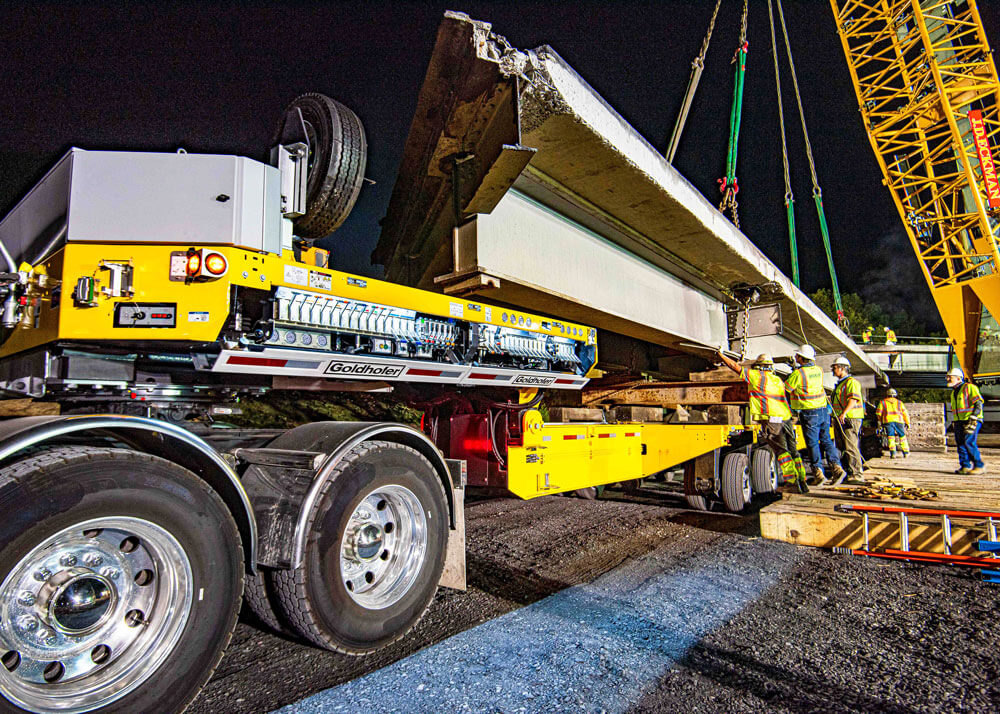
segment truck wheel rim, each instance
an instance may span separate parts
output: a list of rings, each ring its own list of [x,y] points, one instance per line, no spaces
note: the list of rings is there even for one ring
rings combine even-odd
[[[98,708],[127,695],[156,671],[177,644],[187,622],[193,599],[193,580],[190,562],[183,548],[169,532],[149,521],[128,516],[87,520],[64,529],[42,542],[16,564],[0,586],[0,692],[17,705],[35,712],[82,712]]]
[[[368,609],[383,609],[399,601],[410,589],[423,567],[426,558],[428,542],[427,516],[419,500],[413,492],[401,485],[389,485],[377,488],[365,496],[351,514],[343,536],[340,563],[341,576],[348,594],[359,605]]]

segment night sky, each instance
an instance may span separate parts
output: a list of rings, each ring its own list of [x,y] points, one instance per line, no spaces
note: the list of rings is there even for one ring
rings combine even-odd
[[[455,9],[491,23],[519,49],[550,45],[652,144],[664,150],[714,1],[665,1],[654,3],[615,2],[323,3],[120,3],[96,6],[82,3],[0,4],[5,49],[0,74],[0,212],[5,213],[67,148],[237,153],[263,159],[282,108],[300,92],[325,92],[357,111],[366,128],[369,147],[368,179],[353,215],[329,241],[337,268],[378,277],[382,270],[369,261],[388,202],[418,93],[444,9]],[[786,0],[785,8],[842,291],[860,293],[892,309],[905,310],[939,330],[936,313],[862,127],[829,4],[826,0]],[[779,134],[766,2],[751,0],[748,36],[750,45],[739,168],[741,220],[743,231],[786,272],[790,273]],[[702,83],[674,166],[715,203],[718,199],[716,180],[724,172],[732,80],[731,60],[739,33],[740,0],[723,0]],[[811,184],[787,66],[782,64],[803,286],[808,292],[830,284],[811,195]],[[980,1],[980,11],[994,47],[1000,37],[1000,3]]]

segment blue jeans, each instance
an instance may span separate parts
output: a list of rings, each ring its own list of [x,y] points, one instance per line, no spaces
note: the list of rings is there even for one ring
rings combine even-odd
[[[958,421],[953,422],[953,427],[960,464],[962,468],[982,467],[984,466],[977,443],[977,437],[982,425],[982,420],[976,420],[976,427],[973,433],[969,434],[965,432],[964,427],[966,422]]]
[[[826,406],[815,409],[798,411],[799,421],[803,431],[803,435],[806,445],[807,457],[811,466],[821,468],[822,460],[824,456],[830,465],[840,466],[840,455],[830,436],[831,416],[831,409]]]

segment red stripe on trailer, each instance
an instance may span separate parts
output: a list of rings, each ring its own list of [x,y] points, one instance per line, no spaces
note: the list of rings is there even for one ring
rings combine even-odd
[[[640,434],[636,432],[632,432],[628,433],[625,433],[624,436],[627,437],[636,437],[640,436]]]
[[[614,433],[600,433],[599,435],[598,433],[598,438],[612,438],[616,436],[616,434]]]
[[[477,379],[490,380],[497,379],[505,376],[504,375],[483,373],[470,373],[467,378],[470,379]]]
[[[236,355],[231,355],[227,357],[227,364],[250,366],[273,367],[284,367],[288,360],[284,359],[266,358],[248,357]]]
[[[442,370],[432,370],[413,368],[408,368],[407,373],[408,375],[419,376],[426,376],[433,377],[442,375]]]
[[[583,435],[564,435],[563,438],[565,440],[576,440],[583,439],[586,437]]]
[[[554,383],[557,384],[575,384],[577,380],[567,379],[557,378]]]

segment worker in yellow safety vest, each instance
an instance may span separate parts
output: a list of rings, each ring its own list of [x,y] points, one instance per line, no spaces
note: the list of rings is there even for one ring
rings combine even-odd
[[[896,458],[897,441],[902,458],[908,457],[909,449],[906,432],[910,425],[910,421],[908,413],[902,402],[897,398],[898,394],[895,389],[889,389],[886,397],[878,404],[876,412],[879,424],[883,427],[886,433],[890,458]]]
[[[861,333],[861,339],[863,344],[872,344],[873,329],[870,325]]]
[[[831,413],[823,383],[823,371],[815,362],[815,350],[811,345],[803,344],[795,353],[796,368],[785,381],[785,388],[789,395],[790,407],[798,412],[800,425],[802,429],[813,478],[809,482],[810,486],[822,484],[826,479],[822,466],[822,458],[826,457],[832,476],[832,482],[840,482],[847,475],[840,464],[840,455],[830,436]]]
[[[953,426],[960,466],[956,473],[963,474],[984,474],[984,465],[977,443],[978,434],[982,425],[984,402],[978,387],[965,379],[961,369],[953,368],[947,373],[947,384],[952,390],[950,398],[953,422]]]
[[[759,355],[751,368],[745,368],[719,350],[718,356],[727,367],[738,374],[748,384],[750,417],[761,425],[761,438],[771,449],[780,467],[784,482],[793,482],[800,493],[808,492],[804,467],[798,453],[795,434],[790,421],[792,415],[787,402],[784,383],[779,376],[773,373],[773,359],[766,353]]]
[[[831,370],[834,376],[838,380],[832,398],[834,416],[840,422],[844,442],[843,455],[846,460],[847,483],[853,485],[864,485],[862,461],[860,450],[860,431],[865,414],[863,398],[859,381],[850,375],[851,362],[842,356],[836,359],[832,365]]]
[[[883,329],[885,333],[885,344],[889,346],[895,345],[897,341],[897,337],[895,332],[888,326],[884,326]]]

